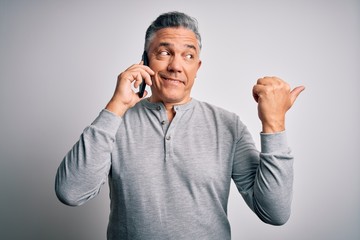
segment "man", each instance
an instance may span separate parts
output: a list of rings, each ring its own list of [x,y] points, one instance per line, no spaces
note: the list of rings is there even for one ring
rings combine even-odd
[[[227,204],[231,178],[248,205],[264,222],[276,225],[284,224],[289,217],[292,193],[293,160],[286,142],[285,129],[285,113],[292,105],[304,87],[298,87],[291,91],[285,82],[275,77],[260,78],[253,89],[253,95],[258,104],[259,117],[262,123],[261,144],[262,151],[258,152],[248,131],[238,116],[225,110],[191,98],[191,90],[201,63],[199,57],[201,46],[201,40],[196,20],[182,13],[170,12],[159,16],[146,31],[145,48],[149,62],[147,67],[142,62],[131,66],[119,75],[117,85],[112,98],[92,124],[85,129],[79,140],[65,157],[58,169],[55,187],[58,198],[67,205],[80,205],[95,196],[99,191],[102,184],[108,179],[110,190],[111,208],[107,235],[109,239],[230,239],[230,227],[227,217]],[[152,96],[140,98],[138,93],[134,92],[132,85],[137,88],[143,80],[151,87]]]

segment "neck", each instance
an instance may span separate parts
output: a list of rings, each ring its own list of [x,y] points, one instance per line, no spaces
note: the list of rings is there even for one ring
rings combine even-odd
[[[178,103],[173,103],[165,102],[161,100],[154,97],[154,95],[152,95],[149,99],[149,101],[154,103],[157,102],[162,102],[164,104],[166,111],[169,122],[171,122],[173,118],[174,118],[176,113],[173,106],[178,105],[184,104],[190,101],[191,99],[190,97],[188,101],[186,101]]]
[[[164,104],[166,111],[169,122],[171,122],[173,118],[174,118],[176,113],[174,109],[174,105],[168,104]]]

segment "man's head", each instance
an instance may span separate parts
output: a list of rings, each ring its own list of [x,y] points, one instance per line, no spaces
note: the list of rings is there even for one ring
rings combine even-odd
[[[180,27],[188,29],[192,31],[195,35],[198,41],[198,45],[200,50],[202,46],[201,41],[201,37],[198,28],[198,24],[196,19],[189,16],[183,13],[174,11],[176,12],[171,12],[165,13],[161,15],[154,21],[152,23],[148,28],[145,35],[145,43],[144,50],[147,51],[149,47],[150,43],[154,36],[157,31],[164,28],[180,28]]]
[[[183,104],[191,100],[190,93],[196,77],[197,72],[201,64],[199,57],[201,45],[200,35],[197,28],[196,20],[182,13],[174,12],[161,15],[157,18],[147,30],[145,47],[149,61],[149,66],[155,73],[152,79],[152,95],[150,100],[156,102],[161,102],[172,105]]]

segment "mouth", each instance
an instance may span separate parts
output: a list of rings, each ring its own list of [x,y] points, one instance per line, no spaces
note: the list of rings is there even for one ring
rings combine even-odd
[[[161,79],[165,82],[173,84],[184,84],[184,81],[183,81],[179,79],[174,78],[164,75],[160,75]]]

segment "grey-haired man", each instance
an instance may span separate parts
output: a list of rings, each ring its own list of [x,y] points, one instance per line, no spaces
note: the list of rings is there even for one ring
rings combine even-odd
[[[201,48],[201,40],[196,20],[183,13],[171,12],[159,16],[150,26],[146,32],[145,47],[149,63],[146,67],[142,62],[131,66],[119,75],[116,88],[112,98],[92,124],[85,129],[79,140],[64,158],[58,169],[55,186],[58,199],[69,205],[80,205],[97,195],[102,184],[108,180],[110,189],[111,208],[107,235],[108,239],[197,239],[216,240],[230,239],[230,226],[227,217],[227,204],[231,178],[248,205],[264,222],[276,225],[284,224],[289,219],[292,193],[293,169],[293,159],[286,141],[285,124],[285,114],[305,87],[298,87],[291,91],[289,85],[277,77],[266,77],[259,79],[253,89],[253,95],[258,104],[259,117],[262,123],[261,144],[261,153],[256,149],[253,141],[246,127],[235,114],[201,101],[191,98],[191,91],[197,72],[201,65],[199,55]],[[144,79],[151,88],[152,96],[140,98],[132,86],[138,87]]]

